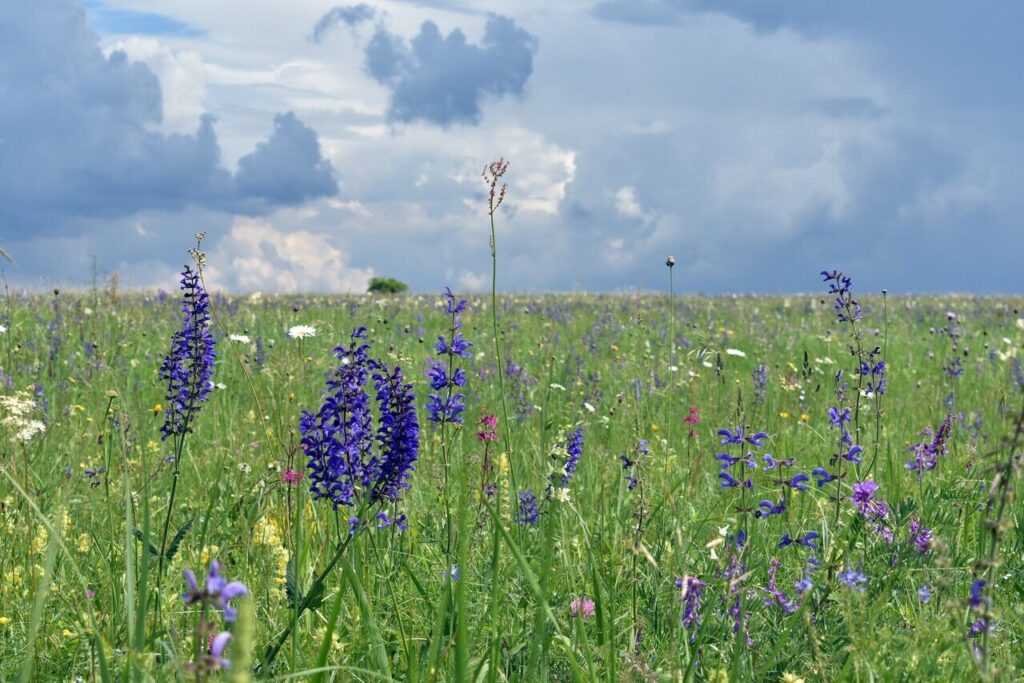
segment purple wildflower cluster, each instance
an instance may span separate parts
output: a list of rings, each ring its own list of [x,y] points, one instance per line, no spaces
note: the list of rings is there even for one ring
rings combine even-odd
[[[317,414],[304,409],[299,422],[301,443],[307,457],[313,498],[330,498],[334,507],[354,505],[360,489],[366,492],[370,502],[397,500],[403,490],[408,487],[408,480],[418,456],[419,430],[411,384],[405,382],[399,367],[392,368],[369,357],[370,344],[366,343],[366,327],[359,327],[352,333],[350,345],[339,345],[333,353],[341,362],[327,382],[328,392]],[[374,434],[370,398],[365,388],[372,372],[380,414],[379,426]],[[379,448],[374,452],[375,440]]]
[[[183,297],[182,311],[184,315],[183,327],[172,336],[170,352],[165,356],[158,377],[167,384],[165,421],[161,429],[163,440],[190,432],[190,424],[201,404],[207,400],[211,390],[215,356],[215,342],[210,328],[209,296],[200,283],[199,273],[187,265],[182,273],[181,286]]]
[[[523,491],[518,492],[518,509],[517,522],[521,525],[536,525],[539,520],[539,511],[537,498],[532,489],[528,489]]]
[[[937,465],[938,457],[948,454],[947,442],[951,432],[952,424],[952,414],[948,412],[944,420],[933,434],[929,426],[921,433],[925,440],[909,448],[914,455],[913,459],[906,463],[906,468],[915,473],[919,481],[924,471],[933,471]]]
[[[562,471],[560,482],[561,487],[564,488],[568,486],[575,473],[580,458],[582,454],[583,444],[583,432],[581,427],[577,427],[569,436],[566,443],[566,459]]]
[[[893,543],[893,532],[886,526],[885,521],[889,517],[890,511],[888,504],[875,496],[880,486],[873,480],[866,480],[853,485],[851,502],[861,516],[870,522],[875,522],[874,531],[881,534],[889,543]]]
[[[769,434],[763,432],[758,432],[752,435],[745,435],[742,425],[732,430],[725,428],[721,429],[717,432],[721,438],[721,445],[725,446],[736,445],[740,447],[738,455],[734,456],[726,452],[719,453],[714,458],[720,462],[720,472],[718,476],[720,483],[720,488],[733,488],[741,486],[751,490],[754,481],[741,475],[742,481],[738,481],[729,471],[735,465],[742,462],[744,468],[756,470],[758,466],[752,451],[743,452],[744,444],[749,444],[756,448],[762,448]]]
[[[700,627],[701,621],[700,608],[704,589],[706,584],[695,576],[677,577],[675,583],[677,589],[681,591],[680,599],[683,604],[683,610],[681,620],[684,628],[691,631],[696,626]],[[696,634],[692,634],[690,641],[694,641]]]
[[[881,348],[876,346],[867,356],[860,361],[859,373],[862,377],[867,378],[867,382],[865,386],[865,390],[870,393],[880,396],[885,394],[887,386],[886,380],[887,368],[887,361],[878,359],[881,354]]]
[[[829,293],[835,296],[833,307],[837,314],[837,319],[840,323],[845,322],[856,322],[860,320],[862,311],[860,306],[854,299],[852,293],[852,281],[850,277],[837,270],[830,271],[824,270],[820,272],[824,282],[829,284]]]
[[[446,312],[452,318],[450,342],[444,335],[439,335],[435,350],[443,357],[447,357],[447,367],[440,361],[434,363],[428,372],[431,388],[436,392],[428,395],[426,407],[429,414],[428,420],[435,423],[462,423],[464,419],[461,414],[465,409],[465,396],[460,390],[467,383],[464,369],[455,367],[454,362],[456,357],[471,358],[469,349],[473,345],[462,336],[460,315],[464,312],[467,304],[465,300],[456,301],[456,297],[450,288],[446,287]]]

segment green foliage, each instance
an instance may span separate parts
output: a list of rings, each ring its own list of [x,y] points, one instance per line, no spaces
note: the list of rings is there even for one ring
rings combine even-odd
[[[388,294],[401,293],[408,290],[407,284],[395,278],[387,277],[372,277],[368,287],[368,293]]]

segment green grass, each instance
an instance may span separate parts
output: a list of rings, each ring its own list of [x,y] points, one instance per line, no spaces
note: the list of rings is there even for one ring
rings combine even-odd
[[[863,345],[882,347],[890,370],[882,404],[861,398],[859,442],[865,449],[862,466],[844,465],[843,488],[872,477],[891,509],[892,546],[829,485],[788,496],[785,513],[762,520],[742,513],[741,493],[718,486],[719,428],[741,425],[770,434],[764,451],[797,461],[785,476],[828,465],[839,435],[827,420],[839,368],[856,387],[848,331],[837,323],[827,296],[676,297],[676,362],[672,363],[668,296],[498,296],[501,357],[523,371],[503,378],[510,423],[487,448],[495,469],[487,473],[475,422],[486,413],[502,416],[489,297],[471,298],[463,323],[475,357],[463,362],[468,374],[466,424],[442,434],[425,420],[426,370],[437,337],[451,325],[437,296],[215,298],[218,384],[185,443],[162,580],[157,554],[172,478],[172,443],[159,440],[166,398],[157,371],[180,319],[178,298],[94,293],[11,297],[0,353],[7,394],[27,389],[47,430],[26,443],[14,442],[11,424],[1,427],[0,680],[173,680],[196,655],[196,610],[182,604],[184,567],[203,577],[210,558],[251,590],[227,653],[237,665],[222,678],[267,677],[345,681],[732,680],[927,680],[1014,679],[1023,675],[1024,542],[1016,527],[1022,508],[1014,498],[989,506],[989,490],[1024,400],[1010,353],[1024,354],[1019,298],[893,297],[864,297]],[[300,410],[318,408],[333,347],[365,324],[376,356],[401,365],[416,386],[423,437],[412,487],[388,512],[408,514],[408,531],[369,528],[356,536],[305,614],[293,609],[331,557],[353,511],[312,500],[305,486],[283,484],[280,472],[306,466],[296,429]],[[956,417],[946,455],[920,480],[904,466],[924,427],[937,428],[950,409]],[[770,558],[779,558],[778,586],[790,598],[811,554],[820,559],[811,590],[792,614],[764,604]],[[544,500],[549,476],[564,463],[565,433],[580,425],[585,449],[565,500]],[[700,628],[684,630],[677,576],[704,580]],[[988,639],[965,637],[980,612],[967,606],[975,577],[991,577]],[[513,481],[542,500],[539,525],[519,525]],[[781,497],[776,474],[756,470],[745,506]],[[630,491],[618,456],[632,452],[642,438],[651,445]],[[907,524],[915,516],[934,531],[933,550],[921,555],[908,542]],[[956,311],[963,375],[953,380],[944,370],[953,353],[946,312]],[[732,584],[723,575],[735,553],[730,537],[745,527],[749,537],[737,559],[747,567]],[[820,550],[776,546],[783,533],[819,532]],[[846,566],[869,576],[864,594],[845,587],[835,577]],[[289,626],[292,632],[271,667],[262,666],[265,648]],[[568,604],[581,596],[595,602],[594,617],[571,617]],[[287,328],[315,324],[319,334],[300,342],[286,337]],[[767,390],[759,399],[751,375],[760,363],[767,368]],[[738,596],[744,617],[739,637],[726,610]],[[999,475],[1016,488],[1019,463]],[[699,409],[700,424],[682,423],[692,405]],[[225,334],[247,334],[254,343],[228,342]],[[924,583],[934,592],[926,605],[916,595]],[[487,482],[497,484],[496,496],[480,495]]]

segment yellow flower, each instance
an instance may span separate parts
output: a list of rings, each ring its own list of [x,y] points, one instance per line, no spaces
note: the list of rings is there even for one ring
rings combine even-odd
[[[88,552],[91,546],[90,540],[89,536],[85,533],[81,533],[78,538],[77,543],[77,547],[78,551],[83,553]]]
[[[5,626],[11,623],[11,619],[8,617],[4,616],[0,616],[0,626]]]
[[[805,422],[809,421],[810,417],[809,415],[805,413],[801,413],[800,418],[801,421]]]
[[[151,410],[154,415],[163,412],[163,408],[161,404],[160,403],[156,403],[151,409]]]
[[[782,411],[779,413],[779,417],[783,419],[789,419],[791,414],[787,411]]]
[[[653,432],[657,432],[659,430],[659,426],[657,423],[653,423],[649,426]]]
[[[200,555],[200,564],[204,566],[208,565],[211,559],[214,559],[219,550],[219,546],[215,545],[211,545],[203,548]]]
[[[795,674],[789,672],[785,672],[782,677],[782,683],[805,683],[805,679]]]

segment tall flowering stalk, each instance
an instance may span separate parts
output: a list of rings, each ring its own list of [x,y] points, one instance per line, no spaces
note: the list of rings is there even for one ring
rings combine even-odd
[[[514,468],[511,464],[512,447],[510,426],[504,389],[503,366],[502,362],[497,317],[496,282],[497,270],[495,213],[503,202],[507,191],[507,184],[501,181],[510,163],[502,158],[487,165],[482,174],[483,181],[488,190],[488,212],[490,223],[489,251],[492,258],[492,275],[491,302],[492,322],[495,351],[495,357],[506,439],[505,447],[510,457],[509,473],[512,490],[516,490]]]
[[[158,566],[158,585],[162,579],[171,516],[175,499],[185,441],[201,405],[207,401],[211,390],[215,359],[215,343],[210,327],[211,322],[209,297],[201,282],[201,269],[206,256],[198,250],[202,237],[201,232],[197,237],[197,247],[192,251],[198,267],[194,270],[186,264],[180,283],[183,294],[182,311],[184,315],[182,328],[173,335],[170,348],[161,366],[159,376],[166,384],[166,399],[165,420],[161,430],[163,440],[173,439],[175,445],[173,476],[161,538]]]
[[[446,555],[450,554],[453,538],[449,492],[450,460],[448,430],[450,424],[460,424],[464,423],[465,397],[462,391],[466,384],[466,375],[464,369],[456,366],[456,358],[471,358],[472,343],[463,337],[461,315],[465,310],[467,304],[466,300],[457,300],[450,288],[445,287],[446,314],[450,317],[449,336],[439,335],[435,350],[445,360],[435,362],[428,372],[432,393],[428,395],[426,405],[429,420],[440,427],[444,479],[442,493],[445,507],[446,541]]]
[[[270,666],[303,612],[317,604],[324,591],[324,582],[359,533],[370,526],[366,521],[376,518],[381,529],[392,522],[385,512],[372,513],[374,507],[398,501],[406,489],[418,458],[420,433],[412,384],[406,382],[402,370],[370,357],[365,326],[352,332],[349,344],[336,346],[334,353],[340,364],[328,379],[325,400],[317,412],[303,410],[299,422],[301,441],[308,460],[310,491],[314,499],[328,499],[335,510],[344,507],[350,508],[349,532],[340,539],[330,560],[314,578],[304,596],[297,598],[294,619],[266,649],[260,669]],[[371,376],[379,414],[378,426],[374,430],[368,385]],[[393,522],[401,528],[406,523],[404,514]]]
[[[861,334],[857,324],[862,318],[862,309],[853,296],[851,278],[840,271],[821,271],[822,280],[829,285],[829,293],[835,296],[833,307],[838,323],[849,325],[852,342],[850,346],[851,354],[855,357],[858,370],[856,392],[854,401],[853,418],[855,440],[858,444],[860,440],[860,403],[865,377],[864,368],[868,358],[863,348]],[[880,368],[884,377],[885,367],[884,362]],[[874,366],[868,366],[869,370]]]

